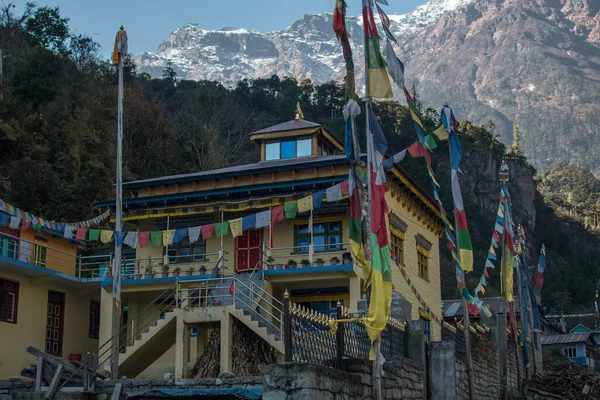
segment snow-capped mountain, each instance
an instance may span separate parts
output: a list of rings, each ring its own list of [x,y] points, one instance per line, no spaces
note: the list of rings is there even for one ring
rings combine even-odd
[[[437,108],[448,100],[460,119],[468,119],[479,126],[492,120],[504,143],[512,144],[513,121],[518,119],[521,132],[521,149],[537,168],[546,168],[562,160],[585,167],[600,176],[600,147],[598,143],[600,118],[600,0],[431,0],[407,15],[389,15],[392,30],[400,43],[396,53],[406,66],[407,86],[416,85],[424,106]],[[266,33],[226,28],[219,31],[206,30],[197,25],[187,25],[175,31],[154,52],[137,56],[138,67],[154,76],[160,76],[168,59],[172,60],[180,78],[217,80],[228,86],[235,86],[240,79],[270,76],[294,76],[299,82],[307,77],[317,84],[333,80],[342,81],[345,71],[341,48],[332,31],[332,14],[304,15],[285,30]],[[357,8],[349,8],[347,22],[354,54],[357,91],[362,92],[364,65],[362,19]]]
[[[234,86],[240,79],[263,77],[275,74],[282,76],[294,76],[299,81],[308,77],[317,84],[333,80],[342,80],[344,73],[344,62],[341,52],[341,48],[332,30],[332,13],[324,13],[304,16],[290,26],[280,31],[264,33],[242,29],[226,28],[219,30],[207,30],[196,24],[188,24],[172,32],[166,40],[160,44],[155,52],[149,52],[135,57],[140,71],[146,72],[155,77],[161,76],[168,60],[171,61],[180,78],[196,80],[217,80],[228,86]],[[391,29],[400,38],[412,35],[428,24],[438,19],[444,12],[454,10],[472,0],[431,0],[410,13],[401,15],[390,15]],[[361,56],[363,39],[362,26],[362,18],[356,9],[349,8],[347,23],[355,53]],[[356,56],[357,78],[362,75],[363,63]],[[350,16],[351,11],[357,14]]]

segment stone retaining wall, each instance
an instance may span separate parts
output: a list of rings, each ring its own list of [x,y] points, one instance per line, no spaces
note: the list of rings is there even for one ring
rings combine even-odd
[[[315,364],[293,362],[289,363],[272,364],[265,367],[265,383],[263,389],[263,400],[307,400],[311,399],[334,400],[367,399],[372,397],[372,387],[371,362],[353,361],[346,366],[346,371],[337,370]],[[384,363],[383,383],[385,399],[424,399],[424,391],[423,366],[413,361],[405,358]]]

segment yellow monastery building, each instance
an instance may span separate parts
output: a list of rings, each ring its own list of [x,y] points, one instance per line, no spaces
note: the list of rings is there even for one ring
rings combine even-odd
[[[347,187],[349,164],[343,152],[343,145],[322,125],[297,119],[249,134],[249,139],[261,147],[261,162],[202,172],[162,177],[124,183],[123,216],[126,231],[137,231],[137,239],[132,242],[125,237],[123,249],[122,306],[120,341],[119,376],[162,377],[165,372],[174,372],[176,377],[187,377],[189,367],[202,353],[212,328],[221,327],[221,371],[232,371],[231,347],[234,318],[241,322],[283,354],[283,301],[286,291],[293,302],[325,315],[335,314],[337,301],[356,313],[363,298],[363,273],[350,256]],[[24,350],[31,345],[65,358],[96,351],[99,364],[108,368],[112,340],[113,296],[110,270],[112,255],[83,256],[86,244],[43,233],[19,232],[0,227],[1,252],[0,259],[0,378],[19,374],[21,368],[35,361]],[[432,340],[441,340],[440,325],[429,322],[429,314],[441,315],[439,240],[443,225],[434,202],[401,170],[393,169],[387,191],[391,251],[407,273],[405,278],[399,266],[392,265],[394,289],[412,304],[412,320],[422,319]],[[326,190],[327,196],[318,207],[289,214],[286,205]],[[155,233],[170,230],[168,245]],[[114,207],[114,199],[97,204],[99,208]],[[275,210],[285,210],[286,218],[274,220]],[[415,291],[426,301],[430,310],[425,310]],[[258,215],[269,215],[269,222],[259,221]]]

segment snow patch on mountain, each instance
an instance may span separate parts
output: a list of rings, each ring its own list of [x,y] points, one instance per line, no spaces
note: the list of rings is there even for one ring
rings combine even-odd
[[[140,71],[149,73],[153,77],[160,77],[169,59],[180,78],[195,80],[212,80],[219,81],[227,86],[234,86],[239,80],[263,77],[275,74],[281,77],[292,76],[299,81],[308,78],[317,84],[333,80],[340,81],[345,74],[341,47],[336,39],[332,29],[332,13],[307,14],[290,26],[280,31],[264,33],[228,27],[217,30],[207,30],[196,24],[187,24],[173,31],[166,40],[159,45],[155,52],[147,52],[134,58]],[[414,34],[424,27],[438,19],[444,12],[450,11],[475,0],[430,0],[410,13],[399,15],[389,15],[392,33],[404,37]],[[351,38],[355,61],[357,77],[361,77],[364,64],[361,59],[363,43],[362,16],[359,14],[347,17],[347,25]]]

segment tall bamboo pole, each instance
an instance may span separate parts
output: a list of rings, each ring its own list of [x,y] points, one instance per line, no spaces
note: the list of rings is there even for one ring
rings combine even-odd
[[[120,234],[122,229],[122,152],[123,130],[123,102],[124,98],[123,75],[123,59],[126,53],[127,44],[123,26],[121,26],[119,34],[120,36],[117,43],[118,59],[118,118],[117,141],[116,180],[116,212],[115,235]],[[117,240],[115,240],[115,256],[113,262],[113,337],[111,359],[111,378],[114,380],[118,379],[119,351],[120,343],[119,337],[121,313],[121,247]]]

